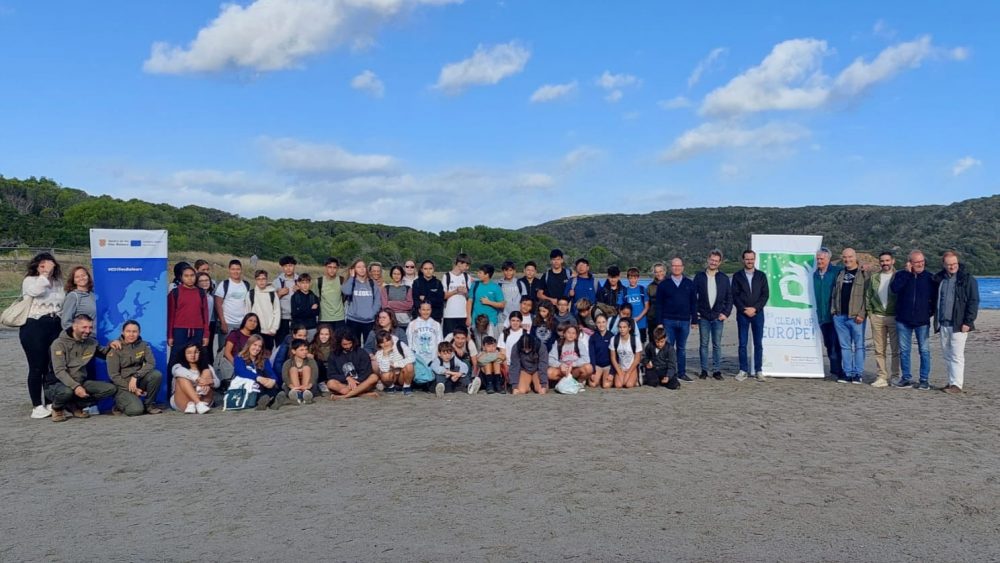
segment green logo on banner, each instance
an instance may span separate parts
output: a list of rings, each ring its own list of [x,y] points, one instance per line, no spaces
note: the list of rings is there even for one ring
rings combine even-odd
[[[759,256],[759,269],[768,276],[770,294],[768,306],[774,307],[808,309],[813,308],[810,290],[811,275],[814,268],[815,256],[810,254],[770,253],[761,252]]]

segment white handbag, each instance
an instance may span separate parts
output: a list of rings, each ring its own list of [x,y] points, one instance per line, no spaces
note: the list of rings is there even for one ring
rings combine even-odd
[[[0,324],[7,327],[15,328],[23,326],[27,321],[30,309],[33,303],[34,298],[25,295],[13,303],[0,314]]]

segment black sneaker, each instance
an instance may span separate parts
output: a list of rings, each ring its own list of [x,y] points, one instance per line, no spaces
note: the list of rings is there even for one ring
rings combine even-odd
[[[701,370],[700,374],[699,375],[699,379],[707,379],[709,375],[707,371],[708,370]]]
[[[679,376],[678,377],[679,380],[687,382],[693,382],[693,378],[692,380],[686,373]]]
[[[894,385],[895,387],[902,388],[909,388],[913,386],[912,379],[908,378],[900,378]]]
[[[721,371],[716,371],[712,373],[712,377],[716,380],[720,381],[724,379],[722,374]]]

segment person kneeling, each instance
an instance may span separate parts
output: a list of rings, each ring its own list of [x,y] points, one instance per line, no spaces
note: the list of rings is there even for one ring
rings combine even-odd
[[[309,342],[304,339],[294,339],[289,346],[290,356],[284,363],[282,369],[282,377],[289,400],[296,404],[313,403],[314,394],[312,390],[319,371],[316,361],[309,356]]]
[[[377,371],[377,375],[385,389],[392,389],[399,385],[405,392],[411,388],[415,371],[414,367],[415,357],[413,353],[403,341],[395,337],[390,331],[380,330],[375,335],[376,350],[374,357],[373,365]]]
[[[379,378],[372,371],[371,358],[361,347],[354,333],[346,329],[337,330],[334,346],[328,362],[328,377],[327,386],[330,393],[330,400],[367,396],[377,397],[378,393],[373,390]]]
[[[459,389],[466,388],[469,395],[474,395],[478,390],[478,385],[474,386],[469,383],[468,370],[467,364],[456,359],[452,343],[446,341],[438,344],[437,357],[431,362],[429,367],[436,377],[435,393],[438,398],[442,398],[445,393],[453,393]]]
[[[548,386],[548,356],[541,341],[533,335],[526,335],[521,337],[511,351],[510,374],[511,383],[514,395],[529,394],[532,388],[539,394],[545,394]]]
[[[110,383],[88,379],[87,366],[96,357],[105,358],[111,349],[120,347],[120,343],[116,340],[107,347],[101,347],[91,335],[93,330],[93,318],[84,314],[79,314],[73,320],[72,326],[61,334],[52,344],[50,350],[53,371],[45,376],[45,393],[52,401],[52,422],[62,422],[66,420],[65,410],[69,409],[73,416],[79,418],[88,418],[89,414],[83,409],[95,405],[99,400],[116,395],[116,386]]]
[[[673,390],[680,386],[677,374],[676,352],[673,347],[668,345],[665,330],[661,327],[657,327],[653,332],[652,342],[647,343],[643,354],[645,361],[645,369],[644,385],[655,386],[659,384]]]
[[[150,345],[141,339],[139,323],[132,319],[124,323],[121,335],[122,347],[121,351],[110,351],[106,358],[108,375],[117,388],[115,399],[115,410],[129,416],[137,416],[144,413],[159,414],[163,410],[156,405],[156,399],[162,380],[162,375],[155,367],[155,359]]]

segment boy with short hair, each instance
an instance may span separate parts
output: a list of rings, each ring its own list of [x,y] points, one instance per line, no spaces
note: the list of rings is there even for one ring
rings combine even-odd
[[[288,398],[296,404],[313,403],[314,396],[312,391],[319,372],[318,366],[313,358],[309,356],[309,343],[303,339],[293,339],[289,346],[291,355],[284,363],[282,369],[282,378]]]
[[[461,388],[467,388],[469,394],[475,394],[473,387],[469,385],[469,367],[463,362],[455,359],[454,349],[452,343],[445,341],[438,344],[437,357],[431,362],[430,366],[436,377],[435,393],[438,398],[442,398],[445,393],[452,393]]]
[[[505,324],[507,319],[511,313],[519,310],[520,306],[521,294],[518,285],[518,281],[515,277],[516,271],[516,267],[513,261],[507,260],[501,266],[502,277],[497,283],[501,290],[505,304],[503,309],[498,316],[498,323],[501,325]]]
[[[649,300],[645,288],[639,284],[640,273],[638,268],[634,267],[630,267],[627,271],[626,275],[627,279],[627,284],[625,284],[623,302],[631,305],[632,316],[635,320],[637,330],[644,344],[647,342],[647,317],[650,307]]]
[[[505,356],[503,351],[499,349],[497,339],[491,336],[485,336],[482,341],[483,349],[479,354],[477,358],[478,367],[486,389],[486,394],[492,394],[498,392],[504,392],[502,380],[502,368],[505,362]]]
[[[645,346],[642,357],[645,365],[644,385],[652,386],[661,385],[672,390],[678,389],[680,385],[677,375],[677,366],[676,353],[673,346],[668,345],[666,331],[661,326],[654,329],[652,335],[652,341]]]
[[[307,338],[310,342],[315,335],[317,327],[320,303],[318,298],[311,290],[311,276],[307,273],[302,273],[296,282],[296,290],[291,299],[291,321],[305,327],[307,331]]]
[[[318,296],[320,304],[319,322],[330,325],[332,330],[335,331],[346,326],[346,314],[341,287],[342,279],[339,274],[340,261],[334,257],[327,257],[324,266],[324,273],[317,279]]]
[[[466,308],[468,326],[472,326],[473,320],[484,314],[489,320],[490,327],[494,328],[498,325],[499,311],[503,310],[506,305],[503,292],[499,286],[491,280],[495,270],[491,264],[483,264],[476,272],[477,279],[470,288]]]
[[[242,278],[242,264],[240,260],[234,259],[228,263],[229,277],[217,285],[214,296],[220,331],[223,335],[227,335],[230,331],[239,327],[243,319],[250,309],[248,295],[251,289],[250,283]]]
[[[569,324],[575,326],[579,324],[575,316],[571,311],[570,298],[562,295],[557,301],[555,319],[557,326],[560,326],[564,324]]]
[[[296,288],[295,286],[297,279],[295,272],[297,261],[293,256],[287,255],[279,258],[279,265],[282,271],[277,275],[272,284],[280,301],[281,317],[279,328],[275,336],[278,342],[282,342],[289,332],[292,317],[291,314],[291,298]]]
[[[445,333],[449,333],[457,326],[468,326],[472,323],[468,318],[467,304],[469,291],[472,281],[468,273],[471,262],[467,254],[461,253],[456,256],[452,270],[445,273],[443,286],[445,291],[444,296],[445,301],[442,326]]]

